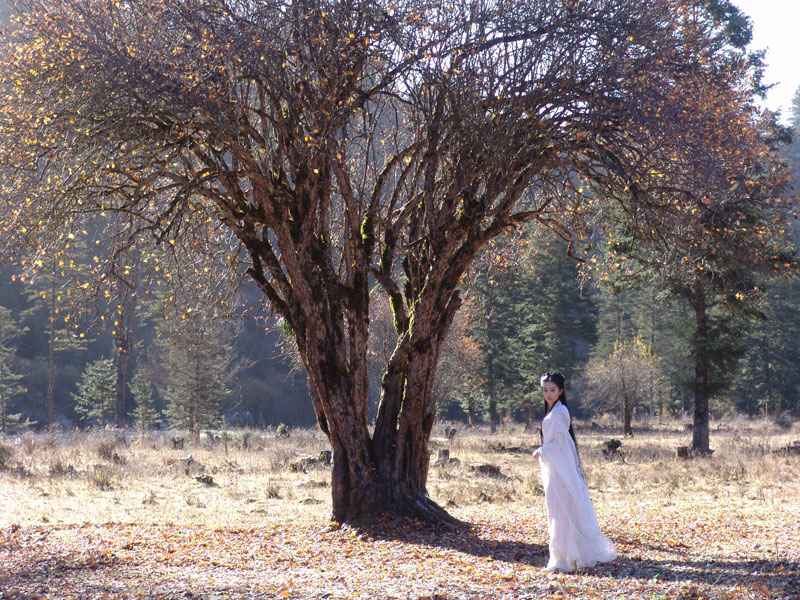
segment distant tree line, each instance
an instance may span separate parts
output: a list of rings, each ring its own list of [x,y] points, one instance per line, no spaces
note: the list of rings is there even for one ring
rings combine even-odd
[[[119,329],[125,326],[117,304],[94,298],[83,297],[67,272],[49,270],[44,281],[21,278],[17,269],[8,268],[0,274],[0,431],[8,433],[24,427],[71,426],[91,427],[120,424],[118,410],[120,357],[124,357],[123,425],[141,427],[182,427],[197,432],[200,428],[219,427],[224,420],[229,424],[258,427],[285,423],[296,427],[313,424],[313,415],[302,374],[295,373],[280,349],[281,335],[276,332],[268,334],[267,315],[245,319],[228,314],[215,317],[209,310],[192,310],[191,305],[176,306],[176,286],[165,296],[154,277],[151,290],[144,281],[138,288],[139,302],[124,338]],[[84,252],[73,259],[72,265],[93,263],[92,255]],[[252,296],[253,291],[243,290],[239,293]]]
[[[252,426],[279,425],[310,426],[314,419],[303,376],[296,372],[279,347],[286,342],[282,332],[265,336],[261,320],[203,319],[208,310],[179,314],[169,310],[164,291],[155,293],[127,316],[119,302],[109,318],[90,312],[101,305],[79,296],[82,266],[94,262],[86,243],[74,239],[33,282],[11,267],[3,272],[0,285],[0,431],[52,424],[89,426],[115,424],[120,348],[134,357],[126,371],[125,406],[130,425],[148,428],[174,425],[194,431],[226,422]],[[573,408],[585,419],[611,413],[629,433],[636,415],[652,419],[692,412],[693,360],[692,313],[677,295],[651,274],[614,282],[604,274],[581,279],[581,264],[568,256],[565,240],[524,229],[491,247],[464,280],[467,295],[442,353],[434,390],[439,418],[495,427],[504,419],[532,423],[542,415],[537,376],[557,368],[568,374]],[[795,276],[762,281],[755,319],[734,319],[720,312],[712,354],[719,369],[714,376],[711,413],[719,419],[736,412],[752,416],[800,415],[800,278]],[[392,346],[391,310],[373,305],[371,355],[384,362]],[[800,138],[796,137],[782,152],[796,174],[800,168]],[[146,297],[161,286],[158,278],[142,277],[140,295]],[[796,209],[789,208],[787,226],[800,242]],[[800,128],[800,88],[792,106],[793,127]],[[143,271],[153,256],[138,267]]]
[[[505,418],[530,423],[542,417],[543,407],[537,377],[548,370],[559,369],[568,376],[570,405],[581,418],[596,419],[607,413],[630,433],[637,417],[652,422],[664,416],[691,418],[694,379],[693,312],[681,299],[654,280],[644,280],[620,290],[597,281],[581,282],[576,275],[576,263],[565,255],[566,245],[559,240],[533,240],[517,264],[499,272],[481,274],[473,288],[465,326],[454,328],[437,376],[437,398],[440,418],[490,424]],[[759,316],[756,320],[731,319],[723,313],[714,340],[714,385],[710,409],[713,418],[723,419],[736,413],[774,418],[781,416],[800,417],[800,316],[800,279],[796,278],[763,282],[764,292],[758,304]],[[468,364],[459,363],[459,351],[473,345],[477,348]],[[530,268],[529,256],[536,254],[536,268]]]

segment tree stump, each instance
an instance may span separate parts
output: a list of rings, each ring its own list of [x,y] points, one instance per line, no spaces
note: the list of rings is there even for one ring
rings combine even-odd
[[[615,458],[624,458],[625,453],[622,449],[622,443],[620,440],[612,438],[604,443],[602,452],[606,459],[611,460]]]
[[[800,456],[800,440],[795,440],[789,445],[779,449],[775,451],[776,454],[789,455],[795,455]]]
[[[470,463],[468,466],[471,471],[490,476],[495,477],[504,477],[499,467],[495,465],[487,463]]]

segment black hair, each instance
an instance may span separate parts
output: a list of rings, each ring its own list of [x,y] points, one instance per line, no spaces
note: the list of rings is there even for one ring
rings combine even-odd
[[[561,402],[566,407],[569,413],[565,392],[565,377],[563,374],[555,372],[547,372],[540,377],[540,385],[544,386],[544,383],[549,382],[558,386],[561,392],[557,400]],[[577,450],[577,443],[573,429],[571,418],[568,431],[574,442]],[[544,400],[545,410],[545,416],[549,413],[552,408]]]

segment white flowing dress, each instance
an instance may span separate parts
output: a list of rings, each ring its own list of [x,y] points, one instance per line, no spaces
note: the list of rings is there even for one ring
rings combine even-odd
[[[616,558],[617,552],[614,543],[602,534],[582,473],[575,444],[569,433],[570,417],[568,408],[558,401],[542,421],[543,444],[538,453],[548,515],[549,543],[549,554],[548,571],[562,570],[571,571],[577,568],[594,566],[598,562],[610,561]]]

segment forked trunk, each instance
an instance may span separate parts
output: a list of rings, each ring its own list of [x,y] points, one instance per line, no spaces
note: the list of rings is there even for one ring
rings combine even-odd
[[[366,386],[360,385],[357,372],[331,368],[336,354],[327,349],[327,358],[313,365],[308,369],[313,387],[312,398],[320,425],[329,437],[333,451],[332,494],[332,517],[335,522],[353,522],[389,512],[437,523],[457,524],[461,523],[428,497],[426,485],[430,458],[428,445],[435,414],[432,393],[433,378],[442,340],[458,304],[457,298],[442,314],[444,320],[427,340],[414,342],[410,334],[399,344],[388,364],[383,380],[382,396],[374,430],[370,436],[365,412],[356,407],[366,407]]]
[[[428,497],[426,486],[430,456],[428,444],[434,419],[433,405],[430,392],[434,364],[430,351],[411,356],[405,367],[385,377],[381,410],[393,412],[396,419],[389,419],[389,414],[384,412],[379,417],[372,437],[359,419],[352,419],[352,396],[342,393],[348,386],[339,386],[338,393],[334,396],[330,378],[322,384],[326,387],[327,399],[323,404],[338,408],[336,417],[327,419],[333,454],[332,487],[332,517],[335,522],[354,522],[388,512],[434,522],[454,524],[460,523]]]

